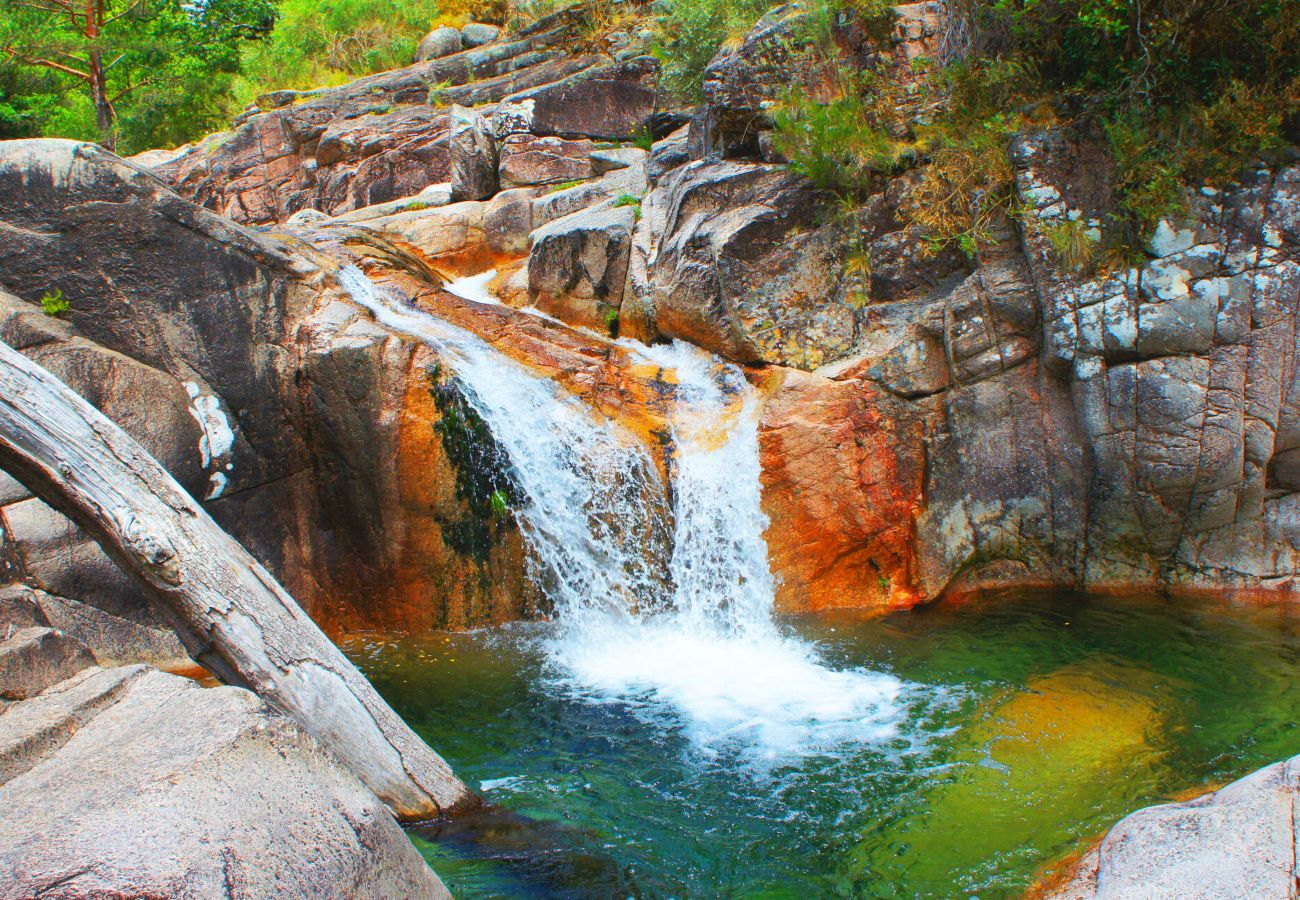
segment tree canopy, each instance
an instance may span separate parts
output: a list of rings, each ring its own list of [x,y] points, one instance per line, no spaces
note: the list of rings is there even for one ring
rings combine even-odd
[[[43,120],[47,130],[117,146],[119,132],[129,136],[124,151],[170,144],[221,125],[226,111],[222,102],[239,67],[241,43],[268,35],[275,23],[275,6],[267,0],[0,0],[0,137],[28,132],[33,120]]]

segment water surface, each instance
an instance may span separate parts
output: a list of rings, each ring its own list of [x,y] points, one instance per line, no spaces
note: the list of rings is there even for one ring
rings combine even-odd
[[[834,696],[836,675],[850,692],[872,683],[882,693],[857,707],[860,728],[824,735],[781,705],[782,664],[757,653],[735,655],[713,672],[704,664],[679,680],[689,692],[703,679],[723,682],[717,696],[746,698],[747,707],[724,710],[722,730],[710,729],[707,713],[662,688],[672,677],[607,685],[555,662],[555,626],[524,625],[465,634],[354,637],[344,647],[392,704],[498,810],[478,820],[411,837],[458,897],[540,896],[993,898],[1018,896],[1044,865],[1078,848],[1133,808],[1238,777],[1300,750],[1300,677],[1295,636],[1300,619],[1285,607],[1235,609],[1189,601],[1040,594],[1001,597],[962,607],[938,607],[874,618],[846,614],[778,618],[784,647],[816,648]],[[654,666],[653,645],[643,647],[633,669]],[[672,648],[664,647],[662,664],[680,669]],[[770,707],[754,698],[776,692]]]

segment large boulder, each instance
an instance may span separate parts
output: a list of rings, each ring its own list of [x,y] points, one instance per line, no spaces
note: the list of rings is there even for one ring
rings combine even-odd
[[[595,145],[588,139],[568,140],[556,137],[538,137],[528,134],[511,134],[500,144],[500,183],[507,188],[534,185],[556,184],[590,178],[593,174],[591,155]]]
[[[505,100],[526,112],[526,129],[535,135],[604,140],[630,140],[646,129],[656,109],[659,62],[652,57],[644,56],[625,61],[593,66],[552,83],[508,96]]]
[[[463,47],[463,40],[461,30],[451,26],[442,26],[432,30],[423,37],[418,46],[416,56],[416,61],[424,61],[441,58],[459,52]]]
[[[603,208],[575,213],[553,221],[533,232],[533,245],[528,266],[530,296],[537,307],[570,323],[604,330],[617,317],[625,285],[635,213],[632,208],[607,205]]]
[[[1285,900],[1295,896],[1295,886],[1300,879],[1295,849],[1300,836],[1296,830],[1294,809],[1300,797],[1300,757],[1266,767],[1224,788],[1193,800],[1141,809],[1121,821],[1108,832],[1101,844],[1083,857],[1069,882],[1046,895],[1049,900],[1234,900],[1248,898]]]
[[[495,25],[483,23],[469,23],[461,29],[462,40],[465,46],[470,48],[482,46],[497,40],[501,33],[501,28]]]
[[[824,224],[820,198],[800,178],[777,166],[722,161],[689,163],[665,175],[643,201],[640,233],[646,236],[633,260],[632,290],[659,334],[689,341],[737,362],[780,364],[811,370],[850,354],[858,337],[859,308],[865,296],[865,285],[847,270],[846,234],[834,223]]]
[[[300,728],[249,692],[238,688],[204,689],[186,679],[136,666],[110,670],[91,669],[0,713],[0,866],[5,871],[0,897],[183,897],[202,898],[446,897],[450,896],[379,800]]]

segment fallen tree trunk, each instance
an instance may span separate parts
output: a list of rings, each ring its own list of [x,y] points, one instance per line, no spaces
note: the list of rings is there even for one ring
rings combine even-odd
[[[179,484],[133,439],[46,370],[0,342],[0,465],[45,501],[85,528],[169,615],[190,655],[226,683],[247,687],[297,721],[357,774],[401,819],[428,819],[476,804],[477,799],[441,759],[399,717],[269,573],[207,515]]]

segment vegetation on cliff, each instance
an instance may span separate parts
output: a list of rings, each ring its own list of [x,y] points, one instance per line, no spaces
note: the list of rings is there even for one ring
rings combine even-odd
[[[842,53],[844,31],[855,23],[877,31],[892,15],[886,0],[811,0],[804,11],[805,33],[797,43],[827,74],[830,93],[793,89],[775,114],[778,148],[813,182],[851,198],[873,191],[885,176],[925,163],[904,210],[939,245],[954,244],[970,252],[985,238],[992,215],[1013,210],[1007,144],[1019,131],[1065,120],[1088,122],[1109,143],[1115,162],[1113,234],[1120,247],[1131,246],[1161,218],[1180,209],[1185,185],[1227,180],[1245,164],[1289,143],[1300,106],[1300,3],[1271,0],[955,0],[941,58],[910,60],[915,78],[895,79],[885,63]],[[213,0],[209,2],[97,0],[90,19],[65,0],[0,0],[0,138],[41,134],[119,142],[123,153],[184,142],[216,129],[265,90],[329,85],[410,62],[420,36],[435,24],[532,19],[564,4],[555,0],[443,0],[435,5],[412,0]],[[685,102],[699,101],[704,69],[719,50],[736,45],[772,5],[768,0],[662,0],[640,13],[652,20],[664,87]]]
[[[841,68],[834,74],[830,99],[792,88],[776,115],[778,145],[795,167],[820,185],[850,198],[871,191],[887,176],[921,163],[928,164],[905,204],[905,213],[938,244],[954,243],[969,252],[988,236],[987,227],[995,211],[1014,213],[1007,145],[1018,132],[1064,121],[1082,122],[1104,136],[1115,164],[1110,252],[1126,254],[1165,217],[1185,208],[1185,187],[1229,180],[1245,166],[1294,142],[1300,119],[1300,4],[1269,0],[1202,0],[1141,3],[1131,0],[956,0],[944,43],[944,59],[911,59],[915,80],[899,81],[882,61],[861,71]],[[810,40],[805,51],[835,65],[834,30]],[[1052,236],[1072,259],[1086,254],[1073,233]],[[830,8],[842,29],[847,10]]]

